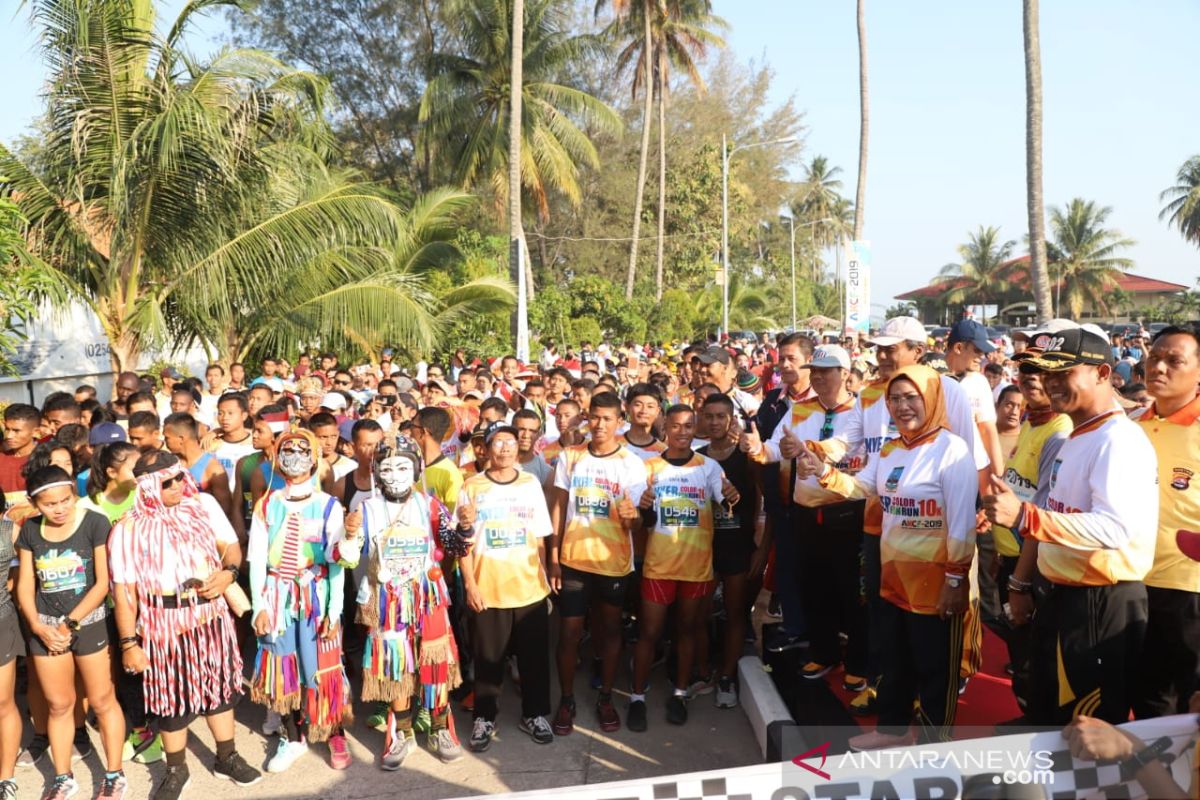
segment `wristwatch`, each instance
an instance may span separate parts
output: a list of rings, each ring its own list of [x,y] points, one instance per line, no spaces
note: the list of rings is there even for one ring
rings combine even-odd
[[[240,568],[236,565],[233,564],[223,565],[223,569],[230,572],[233,577],[233,582],[236,583],[240,576]]]
[[[1129,776],[1125,779],[1133,778],[1140,770],[1161,757],[1172,745],[1172,738],[1164,735],[1121,763],[1120,767],[1123,777]]]
[[[80,629],[80,625],[79,621],[69,616],[64,616],[62,621],[71,632],[76,632]]]
[[[960,587],[964,579],[962,576],[950,575],[946,575],[945,578],[946,584],[951,588],[956,589]]]

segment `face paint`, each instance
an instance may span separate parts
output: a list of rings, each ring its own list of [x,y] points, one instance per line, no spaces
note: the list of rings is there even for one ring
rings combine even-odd
[[[386,499],[393,501],[403,501],[410,495],[414,482],[414,464],[409,458],[401,456],[384,458],[378,465],[377,478],[380,488]]]
[[[279,453],[279,469],[286,476],[290,478],[305,476],[311,473],[314,463],[312,455],[309,450],[297,447],[289,442]]]

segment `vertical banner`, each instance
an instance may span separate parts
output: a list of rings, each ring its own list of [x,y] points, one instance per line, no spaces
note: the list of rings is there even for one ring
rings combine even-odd
[[[848,250],[845,278],[845,332],[869,333],[870,317],[870,293],[869,288],[871,255],[869,241],[852,241]]]

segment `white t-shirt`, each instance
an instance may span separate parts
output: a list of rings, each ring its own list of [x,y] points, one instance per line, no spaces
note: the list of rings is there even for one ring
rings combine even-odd
[[[132,530],[124,523],[118,522],[111,535],[108,549],[112,582],[116,584],[137,584],[137,570],[125,563],[123,540],[125,536],[135,536],[139,533]],[[162,593],[175,593],[182,584],[190,579],[207,577],[183,573],[177,553],[168,540],[164,539],[158,580],[150,582]],[[209,526],[213,532],[220,552],[224,546],[237,543],[238,539],[222,508],[215,498],[205,492],[195,495],[208,519]]]
[[[984,375],[979,372],[968,372],[960,379],[959,384],[966,396],[976,423],[996,421],[995,399],[993,395],[993,391]]]
[[[213,451],[214,456],[226,472],[229,487],[232,492],[235,482],[235,475],[237,463],[240,459],[257,451],[251,443],[253,436],[247,436],[242,442],[230,443],[221,440]]]

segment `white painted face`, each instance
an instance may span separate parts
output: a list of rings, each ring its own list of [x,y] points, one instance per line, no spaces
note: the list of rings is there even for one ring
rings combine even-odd
[[[414,482],[414,464],[408,457],[396,456],[383,459],[378,465],[378,479],[381,488],[388,499],[403,499],[411,492]]]

